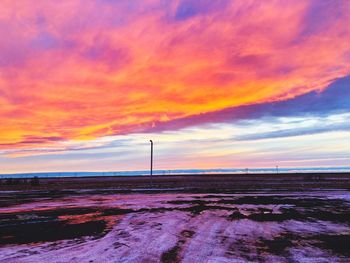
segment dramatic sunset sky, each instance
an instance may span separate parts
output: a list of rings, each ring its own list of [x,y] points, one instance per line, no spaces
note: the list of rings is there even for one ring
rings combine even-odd
[[[149,138],[155,141],[155,169],[274,167],[350,166],[350,0],[336,0],[255,0],[68,0],[56,1],[42,0],[0,0],[0,173],[47,171],[82,171],[143,170],[149,167]]]

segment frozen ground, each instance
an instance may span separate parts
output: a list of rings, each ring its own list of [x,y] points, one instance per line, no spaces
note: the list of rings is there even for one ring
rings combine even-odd
[[[23,196],[19,193],[1,193],[0,224],[0,262],[117,262],[310,262],[350,262],[350,192],[329,191],[329,192],[291,193],[211,194],[166,193],[156,194],[113,194],[101,192],[73,192],[68,194],[54,193],[47,194],[43,193]]]

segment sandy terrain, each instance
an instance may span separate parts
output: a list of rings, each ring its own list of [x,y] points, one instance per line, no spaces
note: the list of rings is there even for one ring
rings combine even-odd
[[[166,193],[150,194],[144,193],[122,194],[94,190],[88,191],[77,190],[68,192],[1,192],[0,197],[2,204],[0,211],[0,262],[188,262],[350,262],[350,192],[345,190],[333,191],[288,192],[278,193],[264,192],[207,194],[189,193]]]

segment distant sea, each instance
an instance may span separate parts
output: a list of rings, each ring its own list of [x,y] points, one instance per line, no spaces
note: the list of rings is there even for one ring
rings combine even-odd
[[[350,167],[313,167],[311,168],[262,168],[240,169],[187,169],[165,170],[154,170],[153,173],[155,175],[163,175],[200,174],[214,174],[218,173],[223,174],[246,174],[253,173],[251,174],[261,173],[259,174],[268,173],[315,173],[344,172],[350,172]],[[40,178],[53,177],[87,177],[110,176],[147,176],[150,174],[150,170],[143,170],[139,171],[119,171],[97,172],[48,172],[28,173],[0,174],[0,178],[31,178],[35,176]]]

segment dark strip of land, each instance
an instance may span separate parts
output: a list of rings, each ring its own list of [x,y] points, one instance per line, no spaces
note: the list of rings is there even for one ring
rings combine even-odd
[[[289,173],[287,174],[213,174],[191,175],[170,175],[152,176],[134,176],[96,177],[72,177],[50,178],[26,179],[8,179],[4,178],[0,179],[0,191],[17,191],[44,190],[48,191],[78,189],[107,189],[124,191],[148,189],[161,190],[193,191],[202,192],[229,191],[227,192],[238,191],[271,190],[304,191],[315,189],[341,189],[350,190],[350,173]]]

